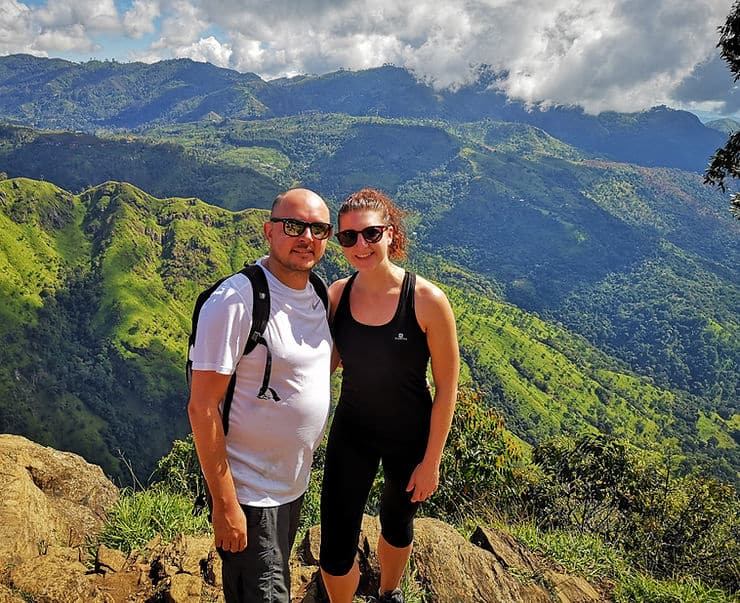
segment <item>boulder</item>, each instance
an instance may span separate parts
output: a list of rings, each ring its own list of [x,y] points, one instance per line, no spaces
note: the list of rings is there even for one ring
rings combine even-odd
[[[98,466],[87,463],[81,456],[38,445],[20,436],[1,434],[0,439],[0,563],[16,563],[38,556],[51,545],[74,547],[84,545],[88,539],[95,536],[103,525],[106,510],[118,499],[119,491]]]
[[[554,599],[560,603],[588,603],[609,600],[601,595],[588,581],[580,577],[568,574],[563,570],[543,557],[531,551],[509,534],[499,529],[478,526],[471,537],[471,542],[491,553],[503,567],[520,575],[537,577],[541,576],[540,580],[554,596]]]
[[[101,545],[98,549],[96,559],[96,568],[100,573],[117,572],[122,571],[127,561],[127,556],[120,551]]]
[[[438,520],[430,518],[421,518],[415,522],[415,543],[413,557],[416,578],[430,595],[431,601],[443,603],[458,601],[473,603],[551,603],[549,592],[537,583],[525,584],[506,570],[494,555],[463,538],[454,528]]]
[[[188,574],[182,573],[173,576],[165,596],[165,600],[169,603],[200,603],[201,599],[202,582],[199,577]]]
[[[576,576],[550,570],[546,570],[544,574],[545,579],[556,599],[560,603],[587,603],[606,600],[584,579]]]
[[[469,542],[447,523],[431,518],[417,518],[415,522],[415,540],[411,565],[411,578],[431,602],[438,603],[561,603],[583,603],[609,601],[609,597],[602,597],[586,580],[566,574],[545,559],[529,550],[506,532],[490,528],[477,527]],[[292,568],[294,603],[327,603],[328,599],[322,586],[318,564],[320,541],[320,526],[314,526],[307,531]],[[377,542],[381,531],[377,517],[364,516],[358,548],[361,577],[357,595],[370,596],[377,592],[379,580],[379,567],[377,559]]]
[[[534,574],[540,571],[544,561],[520,543],[512,536],[504,531],[491,528],[478,526],[474,531],[470,539],[473,544],[491,553],[502,566],[507,569],[514,569],[526,574]]]

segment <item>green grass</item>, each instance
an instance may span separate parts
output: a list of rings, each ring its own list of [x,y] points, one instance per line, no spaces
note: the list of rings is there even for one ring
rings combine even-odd
[[[532,549],[540,552],[562,566],[568,571],[593,582],[610,581],[615,584],[613,595],[615,603],[684,603],[695,602],[718,603],[737,603],[738,596],[710,586],[690,577],[672,580],[657,579],[632,568],[624,556],[596,536],[585,534],[579,535],[561,531],[543,531],[532,523],[522,523],[506,528],[519,540]]]
[[[615,603],[717,603],[735,603],[740,600],[737,595],[733,595],[706,585],[696,580],[675,581],[657,580],[638,573],[624,575],[623,580],[619,582],[614,593]]]
[[[163,488],[152,487],[148,489],[136,491],[129,488],[124,490],[116,503],[108,512],[108,519],[98,540],[105,545],[125,552],[141,549],[156,536],[160,535],[165,541],[170,541],[178,534],[194,535],[210,533],[211,527],[206,514],[193,515],[193,501],[191,497],[173,493]]]
[[[717,413],[712,413],[708,416],[699,410],[697,422],[697,430],[700,438],[706,443],[711,438],[716,439],[716,446],[720,448],[731,449],[737,446],[736,442],[728,432],[727,425],[728,422],[724,421]],[[736,417],[740,420],[740,414],[734,414],[733,419]]]

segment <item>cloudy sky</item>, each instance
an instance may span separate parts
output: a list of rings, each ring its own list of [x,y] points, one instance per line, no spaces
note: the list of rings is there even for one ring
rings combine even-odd
[[[479,65],[487,65],[507,75],[498,84],[511,97],[528,101],[580,105],[591,113],[605,110],[636,111],[660,104],[714,114],[733,114],[740,110],[740,99],[729,71],[717,54],[718,28],[731,10],[731,0],[271,0],[0,0],[0,54],[22,53],[84,61],[92,58],[152,62],[163,58],[186,57],[245,72],[254,72],[266,79],[295,74],[321,74],[342,68],[363,69],[389,63],[414,70],[417,76],[440,88],[469,83]]]

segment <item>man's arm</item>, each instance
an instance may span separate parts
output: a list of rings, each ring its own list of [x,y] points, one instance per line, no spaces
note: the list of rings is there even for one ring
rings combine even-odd
[[[188,413],[194,437],[195,445],[203,473],[213,500],[212,516],[216,546],[226,551],[237,552],[247,548],[246,519],[238,501],[229,465],[226,456],[225,437],[219,407],[220,401],[224,398],[231,376],[209,371],[192,370],[191,391],[188,407]]]

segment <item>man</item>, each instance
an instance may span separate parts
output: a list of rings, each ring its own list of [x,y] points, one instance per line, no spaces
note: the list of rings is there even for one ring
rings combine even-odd
[[[323,435],[330,406],[330,368],[332,344],[325,308],[309,280],[310,271],[322,257],[332,230],[328,207],[316,193],[306,189],[291,189],[274,199],[270,221],[263,226],[270,253],[258,262],[266,274],[270,296],[270,317],[263,337],[273,356],[269,395],[258,396],[265,368],[266,349],[258,345],[249,355],[242,355],[251,326],[252,288],[249,278],[239,273],[225,280],[203,305],[199,317],[195,343],[190,352],[193,367],[188,411],[197,452],[212,499],[212,518],[216,544],[223,562],[224,593],[227,603],[290,602],[289,555],[296,533],[303,496],[308,484],[312,456]],[[221,421],[220,407],[234,370],[237,376],[226,435]]]

